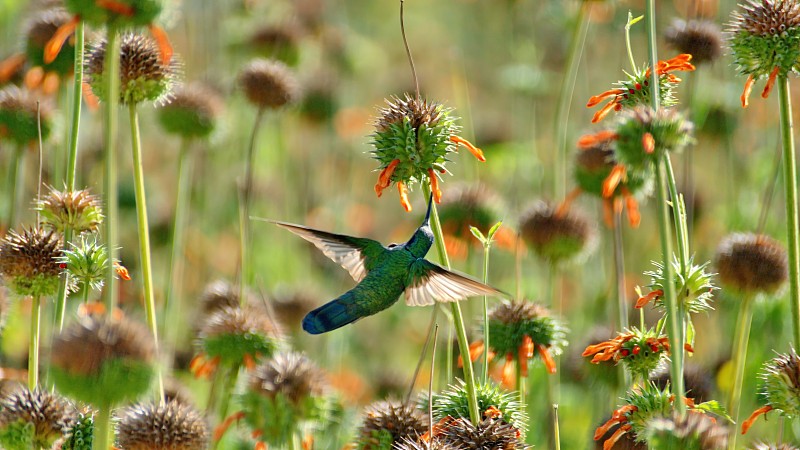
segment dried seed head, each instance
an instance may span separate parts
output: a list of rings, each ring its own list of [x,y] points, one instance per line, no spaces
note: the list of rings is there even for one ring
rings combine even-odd
[[[79,16],[88,23],[97,26],[101,26],[111,23],[118,27],[151,25],[161,11],[163,3],[159,0],[119,0],[112,2],[103,2],[92,0],[65,0],[66,7],[72,13]],[[108,5],[113,4],[114,8]]]
[[[366,407],[363,417],[363,422],[359,430],[357,440],[357,448],[361,450],[376,450],[388,448],[394,444],[400,442],[405,439],[416,440],[427,432],[429,427],[427,416],[423,411],[410,404],[403,404],[397,401],[378,401]]]
[[[786,443],[777,444],[771,443],[762,442],[758,442],[754,444],[753,450],[800,450],[796,446]]]
[[[788,277],[788,265],[786,251],[779,242],[767,236],[748,233],[735,233],[724,238],[717,249],[715,260],[721,284],[725,287],[731,288],[746,294],[755,294],[760,293],[773,294],[784,285]]]
[[[128,105],[150,101],[160,104],[169,99],[178,75],[179,65],[176,58],[172,57],[169,63],[164,64],[157,42],[149,37],[139,34],[127,33],[121,36],[120,51],[120,103]],[[90,47],[87,51],[85,62],[85,74],[94,94],[102,100],[107,100],[104,78],[104,64],[106,49],[106,40],[101,40]]]
[[[263,310],[250,306],[241,307],[237,305],[233,307],[224,307],[209,315],[205,320],[199,331],[199,342],[204,353],[211,358],[218,358],[221,364],[237,367],[249,357],[254,359],[259,356],[268,357],[278,348],[281,332],[275,323]]]
[[[148,389],[154,372],[153,365],[155,353],[155,345],[151,334],[143,325],[126,319],[118,320],[110,319],[105,316],[93,316],[83,317],[66,328],[54,338],[51,355],[51,372],[59,388],[76,399],[96,405],[115,405],[126,400],[134,400]]]
[[[442,440],[435,439],[428,442],[424,442],[406,438],[394,444],[393,450],[463,450],[463,447],[453,445]]]
[[[203,317],[207,316],[226,307],[236,307],[240,305],[239,294],[238,288],[225,280],[216,280],[206,286],[200,298],[200,304]]]
[[[693,141],[694,125],[673,108],[662,108],[655,112],[649,107],[636,107],[622,115],[615,130],[618,136],[616,147],[616,159],[627,167],[629,172],[645,170],[649,172],[654,164],[668,152],[680,152]],[[649,149],[644,143],[648,141],[653,145]]]
[[[695,412],[686,414],[683,418],[674,413],[670,418],[656,418],[648,425],[645,434],[649,447],[657,449],[715,450],[723,450],[727,448],[729,431],[718,423],[711,417],[702,413]]]
[[[208,136],[215,128],[217,120],[223,109],[223,102],[218,92],[212,88],[202,83],[192,83],[177,88],[168,103],[158,110],[158,118],[161,125],[166,131],[184,138],[200,138]]]
[[[159,405],[141,404],[126,408],[121,414],[120,420],[117,426],[118,442],[121,447],[126,450],[194,450],[206,448],[209,442],[209,433],[208,426],[202,415],[189,405],[173,402]]]
[[[800,47],[796,45],[800,35],[800,4],[795,0],[748,0],[736,11],[732,12],[731,20],[727,28],[729,35],[729,42],[735,62],[740,73],[758,78],[767,76],[777,67],[781,76],[785,76],[791,71],[796,71],[800,66]]]
[[[666,43],[681,53],[692,54],[692,62],[697,65],[708,63],[712,63],[722,55],[722,36],[721,31],[715,23],[708,21],[700,21],[692,20],[688,22],[681,20],[675,20],[665,33]]]
[[[7,286],[16,294],[22,296],[49,296],[56,293],[60,271],[57,259],[62,252],[60,235],[52,231],[45,231],[40,228],[26,228],[20,233],[10,230],[0,244],[0,272]]]
[[[800,413],[800,358],[793,348],[786,354],[780,354],[765,364],[760,374],[762,381],[762,392],[768,403],[772,408],[780,411],[782,415],[789,417],[797,417]]]
[[[293,404],[297,405],[305,399],[309,397],[321,395],[326,384],[324,374],[311,360],[301,353],[291,352],[287,353],[278,353],[272,358],[259,365],[251,375],[249,384],[251,389],[265,397],[274,398],[279,395],[283,396]]]
[[[695,364],[686,364],[684,367],[684,382],[686,397],[691,398],[697,403],[701,403],[712,399],[715,385],[713,374],[709,371]],[[671,377],[668,367],[664,366],[651,374],[650,381],[660,388],[665,389],[670,382]]]
[[[301,33],[300,27],[293,23],[283,23],[279,24],[270,24],[262,27],[255,31],[249,40],[249,45],[259,54],[267,57],[276,59],[293,66],[297,64],[299,60],[299,44]]]
[[[15,86],[9,86],[0,90],[0,140],[9,140],[18,145],[25,145],[38,140],[39,134],[39,117],[41,117],[41,135],[43,140],[47,139],[51,130],[51,108],[49,102],[41,101],[32,95],[29,91],[21,89]]]
[[[87,189],[72,191],[59,191],[53,187],[49,187],[49,193],[36,201],[36,209],[40,212],[42,225],[63,234],[67,226],[77,233],[81,233],[89,231],[97,231],[103,219],[100,199]]]
[[[0,399],[0,442],[7,450],[20,450],[49,448],[69,430],[75,419],[76,412],[71,404],[65,399],[57,395],[41,390],[30,391],[21,385],[4,393]]]
[[[524,436],[527,431],[528,416],[515,393],[506,391],[495,383],[490,382],[483,384],[478,383],[475,387],[478,407],[482,417],[486,417],[487,413],[493,411],[517,429]],[[433,394],[433,418],[436,423],[448,417],[459,418],[469,418],[468,396],[464,382],[457,379],[457,383],[450,385],[442,392]],[[427,398],[423,399],[426,410],[428,405]]]
[[[454,447],[469,450],[495,449],[510,450],[522,450],[532,448],[522,440],[520,432],[517,428],[501,419],[485,419],[476,426],[466,418],[462,417],[449,422],[444,429],[436,438]]]
[[[276,109],[296,101],[299,96],[299,87],[294,75],[284,63],[276,60],[254,59],[245,66],[239,73],[238,82],[250,102],[258,108]]]
[[[318,298],[307,291],[301,290],[295,290],[293,291],[285,291],[276,293],[272,299],[271,306],[279,322],[285,324],[299,324],[307,312],[315,308]]]
[[[561,264],[576,260],[586,255],[594,248],[596,241],[596,228],[583,214],[572,210],[561,212],[546,202],[537,202],[523,214],[520,220],[520,232],[523,238],[540,257],[555,264]]]
[[[42,67],[47,71],[54,71],[62,76],[71,75],[74,69],[74,44],[67,42],[54,61],[48,64],[44,62],[44,50],[46,45],[60,27],[72,20],[72,15],[62,8],[58,7],[45,8],[34,12],[25,26],[26,54],[30,65]]]

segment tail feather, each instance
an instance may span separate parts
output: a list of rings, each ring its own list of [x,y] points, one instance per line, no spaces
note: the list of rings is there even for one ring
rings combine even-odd
[[[356,321],[362,317],[353,312],[353,304],[354,296],[350,291],[341,296],[308,313],[303,320],[302,325],[304,330],[311,334],[319,334],[331,331]]]

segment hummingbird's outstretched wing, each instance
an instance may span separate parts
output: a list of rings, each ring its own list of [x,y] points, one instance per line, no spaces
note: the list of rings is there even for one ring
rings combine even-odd
[[[433,305],[436,301],[443,302],[450,302],[462,300],[469,297],[486,295],[508,297],[508,294],[471,278],[454,272],[423,259],[419,259],[412,264],[409,274],[409,278],[405,292],[406,304],[410,306],[420,306]]]
[[[316,246],[326,256],[346,269],[356,282],[360,282],[374,266],[374,259],[385,250],[382,244],[371,239],[354,237],[327,232],[285,222],[271,221],[277,225],[290,231]]]

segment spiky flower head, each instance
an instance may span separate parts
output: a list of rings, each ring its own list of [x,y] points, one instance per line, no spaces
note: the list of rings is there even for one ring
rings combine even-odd
[[[605,361],[613,361],[617,363],[622,360],[634,376],[642,380],[648,379],[649,375],[669,353],[670,347],[668,338],[662,335],[658,335],[654,327],[642,330],[633,326],[631,329],[617,335],[616,337],[600,343],[588,346],[581,355],[585,357],[592,356],[591,363],[596,364]]]
[[[467,450],[497,449],[508,450],[525,450],[531,448],[524,440],[519,430],[511,424],[500,418],[487,418],[481,421],[477,426],[472,424],[468,418],[455,418],[449,417],[437,424],[440,428],[434,431],[433,440],[442,442],[455,448]]]
[[[679,293],[678,297],[687,312],[695,313],[712,310],[710,303],[713,297],[713,291],[718,289],[712,282],[713,273],[707,273],[705,269],[710,265],[710,260],[701,265],[695,265],[693,256],[689,258],[684,271],[681,270],[681,263],[674,254],[672,264],[675,275],[674,282],[674,292]],[[663,264],[653,261],[656,270],[646,271],[643,275],[651,277],[651,283],[648,287],[652,290],[649,294],[640,297],[635,306],[637,308],[641,308],[651,301],[655,301],[653,306],[666,311],[666,306],[663,300],[664,286]]]
[[[516,393],[507,391],[493,383],[477,383],[475,387],[479,412],[483,418],[499,416],[518,430],[524,436],[528,428],[528,416],[518,399]],[[468,397],[465,383],[457,378],[457,383],[449,385],[447,389],[439,393],[434,393],[432,400],[433,407],[432,412],[434,421],[437,422],[448,417],[455,418],[469,418],[469,408]],[[423,397],[422,403],[427,408],[427,399]]]
[[[756,442],[751,450],[798,450],[798,447],[787,443],[783,443],[779,444],[763,442]]]
[[[575,261],[591,252],[596,243],[596,227],[581,213],[572,208],[562,209],[541,201],[536,203],[524,213],[520,219],[520,232],[523,238],[539,257],[553,264],[565,264],[571,261]]]
[[[120,37],[120,83],[119,87],[120,103],[127,105],[138,104],[149,101],[159,104],[164,103],[171,96],[171,92],[178,78],[179,65],[176,58],[171,58],[167,63],[163,59],[159,45],[155,40],[142,34],[126,33]],[[100,40],[88,49],[85,60],[85,74],[94,94],[102,100],[107,101],[106,85],[104,72],[107,40]]]
[[[68,274],[71,285],[69,290],[90,289],[99,291],[104,283],[108,258],[106,246],[98,242],[95,235],[83,235],[75,242],[69,242],[69,248],[63,250],[62,254],[57,259],[60,266],[64,267],[64,271]]]
[[[611,448],[616,441],[626,434],[631,433],[637,442],[645,442],[645,433],[647,426],[652,420],[671,416],[673,411],[673,397],[668,387],[661,389],[649,383],[645,383],[636,387],[628,392],[623,400],[623,406],[614,411],[610,420],[603,424],[595,431],[594,440],[599,440],[604,437],[608,429],[617,424],[621,425],[614,434],[604,442],[604,448]]]
[[[168,103],[158,110],[158,120],[166,132],[185,138],[202,138],[208,136],[214,129],[223,108],[223,102],[220,96],[213,88],[201,83],[193,83],[177,87]]]
[[[25,52],[30,65],[44,68],[47,72],[52,71],[62,76],[71,75],[74,69],[74,45],[68,44],[59,54],[56,59],[48,63],[44,59],[44,51],[47,44],[59,28],[71,20],[73,16],[63,9],[56,7],[52,7],[39,10],[33,13],[26,24],[24,33],[26,41]]]
[[[324,395],[327,384],[323,372],[304,354],[293,352],[275,354],[273,358],[264,361],[252,371],[248,384],[248,388],[241,398],[246,421],[254,431],[260,432],[260,439],[273,446],[282,446],[289,442],[293,434],[301,425],[320,426],[326,422],[328,413],[328,403]]]
[[[60,191],[51,186],[47,195],[38,199],[36,203],[36,209],[40,214],[40,221],[43,226],[63,234],[67,227],[78,233],[97,231],[103,219],[100,199],[91,193],[88,189]]]
[[[21,385],[3,393],[0,399],[0,442],[5,450],[15,450],[50,449],[56,441],[66,434],[74,422],[76,413],[73,406],[65,399],[57,395],[44,390],[31,391]]]
[[[389,400],[375,402],[367,406],[363,415],[363,421],[357,436],[357,448],[361,450],[390,450],[394,448],[394,444],[398,443],[406,439],[415,440],[427,432],[429,427],[427,414],[412,404],[404,404],[398,401]]]
[[[393,448],[395,450],[463,450],[463,447],[457,446],[438,439],[431,440],[427,442],[406,438],[395,444]]]
[[[755,81],[764,77],[769,78],[761,97],[766,98],[778,76],[785,77],[791,72],[797,73],[800,68],[800,4],[795,0],[746,0],[739,8],[731,13],[731,20],[727,28],[730,49],[739,73],[748,77],[741,99],[743,108],[747,106],[750,92]]]
[[[37,141],[39,137],[39,118],[41,118],[41,136],[43,140],[47,139],[51,130],[51,108],[48,102],[40,101],[29,92],[12,85],[0,90],[0,140],[7,140],[21,146]]]
[[[161,405],[139,404],[126,408],[121,414],[117,429],[118,442],[121,448],[128,450],[195,450],[207,448],[209,441],[209,434],[208,426],[203,416],[195,410],[192,406],[175,402],[169,402]]]
[[[69,11],[91,24],[97,26],[112,24],[118,27],[131,26],[140,26],[149,25],[154,21],[161,11],[162,5],[160,0],[117,0],[100,2],[95,0],[65,0],[65,5]]]
[[[786,251],[779,242],[768,236],[749,233],[734,233],[724,238],[719,245],[715,257],[715,264],[719,275],[720,283],[726,288],[735,290],[745,294],[754,294],[763,293],[769,295],[776,293],[785,283],[788,278],[788,261]]]
[[[61,446],[61,450],[92,450],[93,440],[93,432],[94,428],[93,415],[91,412],[79,412],[76,416],[75,420],[69,431],[67,436]]]
[[[52,231],[46,231],[40,228],[24,228],[20,234],[11,229],[0,243],[0,274],[13,293],[20,296],[46,297],[56,293],[58,286],[58,278],[61,271],[59,266],[58,259],[62,252],[61,235]]]
[[[445,166],[451,153],[455,152],[460,144],[465,145],[479,161],[485,161],[482,151],[456,134],[461,130],[457,124],[458,118],[452,115],[452,109],[445,107],[440,103],[405,94],[403,98],[393,96],[386,100],[386,106],[381,109],[374,123],[375,131],[372,135],[372,156],[379,163],[380,175],[374,189],[379,198],[384,190],[396,182],[400,195],[401,203],[407,212],[412,209],[407,197],[407,188],[413,183],[430,182],[435,202],[440,203],[442,194],[438,187],[439,175],[448,172]]]
[[[800,358],[793,348],[786,354],[780,354],[764,365],[760,375],[762,382],[762,391],[769,405],[776,409],[781,411],[782,415],[792,418],[800,416]]]
[[[657,112],[646,106],[642,106],[633,109],[621,116],[615,129],[616,135],[616,159],[631,171],[649,171],[665,155],[669,152],[680,152],[689,144],[693,142],[693,123],[685,119],[682,114],[674,109],[666,108],[660,108]]]
[[[722,46],[723,42],[721,30],[715,23],[705,20],[696,20],[684,21],[677,18],[665,32],[665,37],[667,44],[682,53],[691,54],[693,63],[697,65],[701,65],[707,63],[712,63],[721,57],[723,51]]]
[[[243,90],[248,100],[259,109],[276,109],[294,102],[299,98],[299,86],[293,73],[285,64],[279,61],[258,58],[251,61],[241,70],[238,76],[238,83]]]
[[[656,450],[670,450],[674,449],[691,450],[723,450],[727,448],[729,431],[708,415],[699,413],[689,413],[682,417],[676,414],[666,418],[657,418],[651,421],[644,433],[649,449]]]
[[[149,388],[154,372],[155,345],[151,334],[143,325],[124,318],[118,320],[107,316],[91,315],[80,318],[67,327],[53,339],[51,357],[51,375],[61,391],[77,400],[106,407],[135,399]]]

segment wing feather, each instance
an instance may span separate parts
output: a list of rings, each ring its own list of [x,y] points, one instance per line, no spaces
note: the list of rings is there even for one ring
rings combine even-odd
[[[431,305],[437,302],[453,302],[476,296],[498,296],[509,297],[506,293],[476,280],[449,270],[421,258],[412,265],[409,282],[405,290],[406,303],[410,306],[424,306]]]

